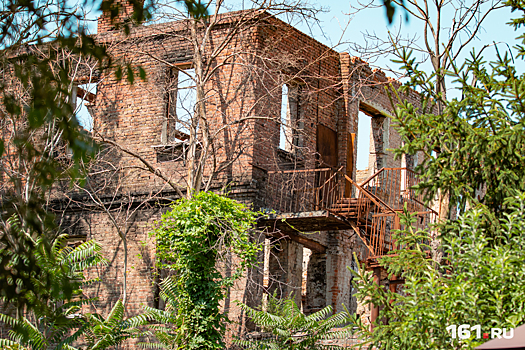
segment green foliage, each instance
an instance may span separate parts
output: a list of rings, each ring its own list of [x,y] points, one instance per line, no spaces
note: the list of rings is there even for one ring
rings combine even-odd
[[[12,350],[18,349],[39,350],[59,349],[70,350],[77,350],[73,345],[82,336],[86,344],[84,350],[101,350],[118,345],[127,339],[139,337],[148,334],[140,331],[138,327],[148,323],[148,319],[141,315],[124,319],[124,306],[119,299],[105,319],[98,314],[81,314],[82,306],[90,303],[94,299],[87,299],[82,296],[82,287],[96,281],[84,279],[83,271],[87,268],[107,263],[101,254],[101,246],[94,241],[85,242],[73,249],[64,245],[68,236],[62,235],[52,243],[52,255],[45,255],[36,250],[37,262],[42,268],[41,274],[49,274],[58,283],[51,286],[51,290],[47,291],[46,286],[36,278],[31,279],[37,286],[27,293],[39,292],[31,295],[33,299],[39,302],[39,307],[21,317],[15,317],[5,314],[0,314],[0,322],[10,327],[9,339],[0,339],[0,348]],[[74,288],[71,293],[64,293],[60,288],[61,284],[67,288]],[[44,278],[44,282],[49,281]]]
[[[152,331],[155,337],[156,341],[155,343],[142,343],[140,347],[151,349],[177,349],[181,334],[177,329],[178,318],[177,307],[178,295],[176,279],[171,276],[164,279],[160,285],[160,298],[164,301],[165,305],[164,310],[149,307],[145,306],[145,312],[141,315],[145,318],[156,323],[149,326],[149,330]]]
[[[88,343],[87,350],[103,350],[121,344],[124,340],[138,338],[146,335],[149,333],[141,331],[138,327],[146,325],[149,321],[142,315],[140,315],[125,319],[124,316],[125,310],[122,301],[119,299],[105,319],[100,314],[89,314],[85,315],[84,320],[85,327],[83,334]]]
[[[486,194],[480,199],[490,210],[499,215],[505,211],[504,200],[512,195],[513,190],[525,191],[525,182],[521,180],[525,175],[525,107],[522,103],[525,93],[525,77],[516,71],[508,54],[501,54],[497,51],[497,61],[487,64],[480,55],[474,52],[462,65],[452,61],[452,70],[445,73],[453,79],[462,96],[448,101],[444,99],[443,94],[435,92],[436,73],[428,74],[419,69],[411,52],[398,48],[399,61],[403,66],[410,80],[401,90],[406,92],[413,88],[420,92],[424,107],[419,109],[404,99],[402,93],[393,100],[400,103],[397,107],[394,118],[398,131],[403,138],[404,145],[395,151],[397,156],[404,154],[412,155],[419,151],[424,154],[416,169],[422,181],[417,188],[425,194],[426,200],[430,201],[438,195],[450,195],[450,207],[459,206],[460,211],[464,211],[467,203],[476,200],[476,190],[485,189]],[[440,114],[434,113],[437,102],[442,104],[444,111]]]
[[[175,319],[176,332],[175,343],[182,349],[224,349],[223,338],[225,330],[226,317],[220,313],[219,304],[224,297],[226,288],[232,285],[235,279],[241,276],[244,270],[256,262],[257,254],[260,249],[259,245],[251,239],[249,232],[253,229],[256,215],[243,205],[225,197],[209,192],[199,192],[190,199],[181,199],[163,216],[158,228],[154,231],[157,241],[157,259],[161,262],[160,267],[174,270],[177,278],[165,282],[166,290],[173,293]],[[218,262],[227,263],[223,258],[231,254],[235,255],[239,262],[231,277],[223,277],[218,269]]]
[[[3,300],[8,302],[15,301],[14,305],[26,305],[39,309],[39,313],[45,314],[52,311],[54,307],[48,304],[48,300],[69,300],[79,292],[83,277],[82,270],[105,261],[100,254],[101,247],[92,241],[84,243],[73,250],[64,246],[67,235],[62,235],[53,241],[49,248],[46,245],[46,241],[43,237],[39,237],[35,240],[29,235],[16,216],[12,216],[7,222],[9,231],[15,237],[24,237],[27,245],[32,247],[30,258],[22,263],[18,261],[27,257],[18,255],[16,251],[5,249],[0,250],[5,269],[9,270],[10,274],[1,275]],[[10,292],[16,296],[12,300]],[[27,268],[21,270],[19,266]]]
[[[35,286],[28,290],[21,289],[21,293],[31,302],[39,306],[23,316],[15,317],[5,314],[0,314],[0,321],[12,328],[9,332],[9,339],[0,339],[0,347],[10,349],[29,349],[33,350],[62,349],[73,349],[71,345],[88,328],[85,320],[80,313],[82,305],[88,304],[91,300],[82,298],[82,287],[93,282],[93,280],[84,280],[83,270],[106,262],[101,255],[101,248],[99,244],[93,241],[86,242],[73,249],[64,245],[67,237],[63,235],[53,241],[50,255],[45,250],[35,249],[34,253],[36,262],[40,270],[40,274],[30,277]],[[17,225],[16,218],[11,220],[13,225]],[[67,288],[72,288],[71,292],[63,290]],[[47,275],[51,278],[38,278]],[[49,280],[53,281],[52,285],[47,284]],[[39,248],[39,242],[35,242],[36,247]]]
[[[295,302],[293,295],[280,300],[270,295],[267,310],[260,310],[254,309],[240,302],[241,307],[252,320],[262,331],[272,335],[261,339],[243,340],[237,339],[235,343],[246,349],[292,349],[296,350],[307,349],[340,349],[337,345],[326,344],[322,341],[337,339],[342,339],[351,335],[351,330],[347,327],[337,331],[332,330],[349,322],[349,316],[346,311],[330,316],[333,307],[329,306],[308,316],[304,315]]]
[[[490,332],[490,327],[513,328],[525,322],[525,286],[522,282],[525,278],[525,253],[523,249],[525,242],[525,194],[520,194],[508,199],[505,203],[509,209],[509,213],[499,220],[498,230],[489,234],[482,223],[486,220],[495,220],[492,213],[485,209],[471,209],[461,216],[456,230],[450,232],[443,244],[445,264],[438,266],[431,260],[425,258],[430,248],[425,242],[428,232],[414,231],[409,227],[397,235],[399,244],[405,244],[406,248],[397,252],[399,256],[384,258],[380,262],[389,268],[387,273],[401,275],[405,280],[402,293],[394,294],[383,288],[379,288],[372,282],[371,273],[360,268],[357,274],[357,298],[363,302],[382,306],[374,332],[370,333],[366,327],[361,327],[364,337],[370,337],[371,342],[382,349],[470,349],[482,343],[484,339],[475,339],[475,334],[463,342],[452,338],[445,328],[450,325],[481,325],[482,332]],[[406,212],[402,217],[402,224],[408,225],[416,220]],[[382,319],[389,319],[388,324],[382,323]]]
[[[395,251],[399,255],[381,259],[381,265],[388,267],[388,273],[403,277],[405,281],[401,293],[395,294],[372,283],[371,273],[359,269],[357,298],[362,302],[382,306],[373,333],[361,325],[362,335],[374,345],[383,349],[471,349],[483,342],[472,334],[470,339],[463,340],[453,339],[445,327],[452,325],[480,325],[482,332],[489,332],[492,327],[513,328],[525,322],[525,288],[522,282],[525,278],[524,231],[525,217],[525,107],[522,102],[525,96],[525,76],[517,72],[508,53],[502,54],[496,49],[497,60],[486,64],[481,55],[474,52],[463,64],[452,62],[450,71],[444,72],[454,81],[462,96],[448,101],[435,85],[437,72],[428,74],[420,70],[410,52],[396,47],[400,62],[410,79],[400,91],[405,92],[414,89],[421,93],[422,108],[418,109],[403,99],[403,93],[396,94],[391,101],[398,103],[394,118],[405,145],[395,151],[398,156],[420,152],[425,156],[416,168],[422,182],[417,186],[429,203],[436,198],[450,197],[450,209],[459,208],[459,218],[441,223],[426,231],[415,231],[410,227],[417,219],[405,212],[400,221],[405,228],[397,234],[397,243],[404,248]],[[429,259],[431,237],[437,236],[444,256],[441,265]],[[513,10],[525,12],[522,2],[510,1]],[[520,28],[525,22],[524,17],[513,21],[514,28]],[[525,53],[523,46],[517,46],[520,57]],[[441,106],[442,114],[437,114],[437,103]]]

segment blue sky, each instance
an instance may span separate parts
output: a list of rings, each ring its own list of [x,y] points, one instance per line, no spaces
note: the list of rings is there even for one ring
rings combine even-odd
[[[346,51],[353,54],[357,54],[350,43],[364,44],[363,33],[367,32],[374,33],[381,37],[386,38],[389,32],[397,32],[401,26],[401,32],[404,36],[421,37],[422,33],[422,26],[418,21],[413,19],[406,22],[401,12],[397,10],[393,24],[389,25],[382,7],[373,8],[364,10],[350,17],[348,13],[352,12],[351,5],[358,6],[353,2],[343,2],[332,0],[326,0],[321,3],[328,11],[319,15],[321,23],[321,29],[315,28],[311,32],[316,39],[330,46],[334,46],[340,51]],[[478,38],[471,42],[470,48],[479,48],[488,43],[496,42],[513,44],[517,35],[513,28],[505,24],[513,16],[518,16],[518,12],[513,14],[508,8],[493,11],[488,17],[479,33]],[[377,65],[394,67],[389,57],[384,57],[377,60]],[[308,32],[307,26],[302,25],[297,26],[304,32]],[[344,43],[336,45],[340,37]],[[326,37],[321,34],[322,28]],[[444,20],[443,26],[448,23]],[[468,48],[465,52],[471,51]]]

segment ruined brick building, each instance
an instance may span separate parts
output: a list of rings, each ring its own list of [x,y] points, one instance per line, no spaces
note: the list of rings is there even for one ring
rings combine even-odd
[[[358,58],[333,50],[266,12],[243,11],[213,16],[208,23],[193,28],[188,20],[132,27],[129,37],[114,28],[106,16],[99,18],[97,40],[106,43],[116,62],[142,67],[147,73],[146,80],[136,78],[132,85],[110,73],[94,72],[76,77],[78,93],[84,97],[93,120],[92,135],[105,145],[84,188],[71,191],[56,203],[62,225],[73,237],[95,239],[103,245],[109,265],[91,273],[101,279],[91,292],[101,299],[93,308],[103,313],[125,294],[129,314],[140,312],[144,305],[159,306],[157,277],[154,273],[155,241],[148,233],[168,203],[189,191],[192,174],[199,172],[201,189],[227,192],[229,196],[271,214],[259,223],[267,236],[258,238],[267,248],[260,258],[260,268],[251,270],[230,291],[224,307],[233,321],[243,322],[233,302],[239,300],[252,305],[260,304],[265,292],[283,295],[294,292],[304,311],[310,313],[330,304],[338,312],[346,305],[356,310],[352,297],[351,275],[346,266],[355,268],[353,253],[371,269],[378,267],[375,258],[394,248],[388,232],[398,224],[396,213],[407,202],[421,215],[420,225],[428,223],[430,211],[425,209],[408,188],[416,181],[409,169],[418,161],[412,158],[395,159],[389,149],[399,147],[402,141],[386,117],[394,112],[386,91],[398,87],[396,83]],[[358,137],[371,137],[367,170],[356,170]],[[359,114],[370,119],[371,135],[359,135]],[[204,111],[197,127],[191,121],[197,98]],[[419,100],[415,91],[401,97],[418,106]],[[85,93],[87,83],[96,83],[96,93]]]

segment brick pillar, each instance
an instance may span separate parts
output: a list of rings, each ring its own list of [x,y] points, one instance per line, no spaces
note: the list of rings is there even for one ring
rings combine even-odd
[[[384,141],[389,131],[388,128],[388,122],[385,121],[386,118],[376,116],[372,117],[371,126],[371,150],[373,162],[371,165],[369,162],[369,169],[372,169],[372,172],[375,172],[382,168],[387,166]],[[386,126],[387,130],[384,130]]]
[[[308,262],[307,272],[306,301],[304,308],[305,314],[311,314],[327,306],[326,293],[326,253],[319,253],[313,251]]]
[[[353,246],[350,233],[346,231],[335,231],[329,233],[329,246],[327,250],[327,259],[326,267],[327,271],[326,278],[327,289],[326,294],[327,305],[332,305],[334,312],[340,312],[345,310],[341,304],[350,305],[352,294],[351,278],[352,274],[346,267],[352,265],[352,252]]]
[[[290,293],[294,293],[297,305],[300,307],[301,303],[302,270],[303,254],[303,245],[290,240],[282,239],[277,242],[272,242],[272,247],[269,259],[269,292],[272,296],[275,291],[277,299],[287,297]]]
[[[245,270],[243,276],[235,281],[234,285],[227,290],[226,296],[221,305],[225,314],[233,323],[228,324],[226,334],[224,339],[228,349],[231,345],[234,338],[240,336],[246,332],[250,332],[255,330],[255,325],[250,318],[246,317],[245,313],[237,306],[236,301],[240,301],[253,308],[260,306],[263,294],[263,277],[264,251],[260,251],[258,257],[259,265]],[[221,266],[223,275],[227,277],[231,277],[232,272],[239,267],[240,259],[234,255],[232,257],[233,266]],[[261,244],[264,242],[258,242]]]

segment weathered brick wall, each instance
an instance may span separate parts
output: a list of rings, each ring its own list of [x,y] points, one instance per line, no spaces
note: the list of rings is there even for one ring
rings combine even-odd
[[[274,65],[265,72],[263,84],[255,91],[259,99],[267,98],[273,107],[269,109],[262,105],[258,106],[257,114],[268,117],[274,120],[262,120],[257,122],[254,146],[254,164],[266,170],[275,170],[278,165],[276,153],[279,148],[279,131],[282,126],[278,123],[281,112],[281,89],[283,84],[288,83],[300,85],[302,92],[299,99],[299,114],[302,124],[297,131],[301,137],[302,143],[296,150],[298,160],[305,161],[301,166],[305,168],[312,168],[316,166],[316,139],[317,125],[321,124],[337,132],[339,123],[345,119],[343,107],[340,101],[342,97],[339,90],[341,80],[339,66],[339,54],[331,49],[287,24],[274,18],[269,18],[267,24],[258,27],[258,44],[259,56],[266,58],[261,64]]]
[[[148,234],[151,230],[155,220],[160,219],[160,211],[157,207],[147,210],[141,210],[127,220],[123,217],[118,218],[119,228],[126,238],[128,254],[127,263],[127,269],[124,268],[124,243],[114,225],[106,213],[102,212],[96,213],[91,212],[83,215],[84,219],[89,223],[90,231],[87,238],[96,240],[102,245],[104,257],[108,260],[108,265],[89,270],[88,278],[99,278],[100,282],[96,283],[85,292],[88,295],[99,299],[89,307],[89,312],[98,312],[104,315],[112,308],[117,300],[124,298],[123,279],[125,272],[127,280],[126,311],[128,316],[137,314],[143,311],[143,306],[153,306],[156,288],[155,281],[155,248],[154,239]]]
[[[175,181],[183,185],[186,171],[182,161],[158,163],[154,146],[162,144],[161,139],[162,124],[166,114],[166,77],[168,65],[191,61],[192,57],[189,41],[183,38],[187,29],[180,23],[169,23],[133,29],[132,35],[124,40],[121,36],[110,32],[100,36],[112,49],[112,53],[118,60],[142,66],[148,72],[148,80],[144,82],[137,79],[132,86],[124,81],[118,82],[113,75],[108,75],[98,86],[97,99],[92,108],[94,115],[94,132],[115,140],[156,166]],[[215,157],[209,159],[206,175],[210,175],[211,163],[215,162],[218,168],[225,167],[217,176],[217,182],[232,181],[249,183],[251,178],[251,167],[246,165],[252,160],[252,136],[254,122],[248,118],[253,116],[253,109],[256,103],[253,91],[257,83],[256,72],[258,68],[253,66],[250,44],[251,29],[247,28],[238,32],[235,37],[216,58],[214,66],[217,67],[213,76],[205,86],[207,118],[213,138]],[[146,171],[128,169],[125,174],[126,178],[122,190],[133,191],[146,188],[161,189],[165,183]],[[228,28],[219,27],[213,33],[210,47],[216,47],[229,35]],[[128,167],[142,165],[131,156],[123,155],[120,164],[124,164]],[[235,125],[215,134],[225,124]],[[243,118],[248,119],[241,123],[234,123]],[[171,35],[165,33],[177,33]]]
[[[108,32],[100,34],[98,39],[106,42],[114,58],[121,63],[131,63],[142,66],[147,71],[147,81],[137,79],[132,86],[124,80],[119,82],[113,74],[107,74],[97,87],[97,98],[91,109],[94,120],[94,134],[111,139],[159,169],[174,182],[185,186],[186,168],[183,162],[158,162],[154,146],[162,144],[161,133],[166,111],[166,93],[168,66],[191,61],[192,57],[187,27],[181,23],[165,23],[165,24],[134,28],[130,37],[124,38],[119,32]],[[205,86],[207,115],[211,133],[217,132],[218,128],[244,117],[250,117],[255,101],[253,90],[257,81],[250,51],[252,30],[248,27],[239,31],[214,61],[215,73]],[[126,224],[119,221],[118,226],[129,237],[127,310],[130,315],[140,312],[143,305],[154,306],[155,284],[152,273],[155,249],[154,241],[146,235],[153,222],[159,218],[159,210],[147,217],[148,211],[139,208]],[[242,202],[252,204],[256,189],[251,179],[251,169],[253,136],[253,121],[247,120],[214,135],[217,168],[230,163],[216,177],[214,187],[228,183],[233,185],[227,190],[231,196]],[[152,204],[160,197],[176,197],[174,191],[166,186],[165,182],[150,172],[139,168],[144,166],[137,158],[115,149],[101,159],[122,168],[117,177],[92,179],[106,197],[125,194],[129,197],[135,196],[139,204],[146,196]],[[92,307],[104,314],[122,294],[123,258],[122,241],[114,225],[104,213],[91,214],[90,235],[104,246],[106,256],[111,257],[109,266],[96,272],[103,281],[92,290],[102,300]],[[257,289],[262,284],[260,271],[254,269],[231,289],[225,302],[224,307],[231,320],[244,322],[234,301],[239,300],[253,305],[255,299],[260,300],[261,291]],[[210,47],[218,47],[230,34],[227,22],[212,32]],[[205,176],[210,176],[210,160]],[[124,207],[123,212],[130,211]]]

